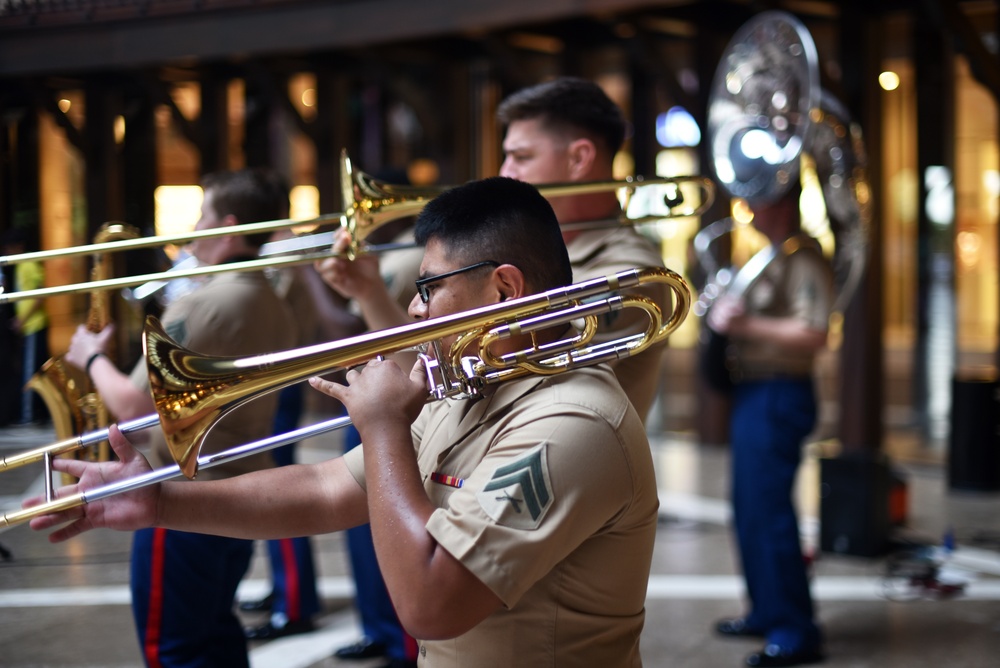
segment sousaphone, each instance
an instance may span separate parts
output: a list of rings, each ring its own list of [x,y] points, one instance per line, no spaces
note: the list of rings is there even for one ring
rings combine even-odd
[[[835,247],[832,259],[836,286],[835,311],[843,311],[862,275],[870,215],[870,194],[865,174],[865,153],[860,127],[851,121],[842,104],[820,86],[817,50],[810,33],[798,19],[783,11],[769,11],[759,14],[739,28],[724,51],[713,80],[709,98],[707,132],[713,173],[720,186],[732,197],[745,199],[750,207],[776,201],[799,179],[803,153],[811,156],[822,187]],[[717,262],[712,244],[735,227],[731,217],[707,225],[694,239],[695,251],[708,279],[691,311],[702,317],[722,292],[740,296],[758,279],[769,263],[786,251],[768,245],[737,270]],[[706,326],[703,330],[700,369],[711,386],[725,392],[731,383],[726,339]]]

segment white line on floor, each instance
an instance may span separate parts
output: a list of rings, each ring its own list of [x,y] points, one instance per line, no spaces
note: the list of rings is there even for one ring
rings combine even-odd
[[[129,604],[129,591],[125,585],[99,587],[75,587],[19,589],[0,592],[0,608],[35,607],[122,605]],[[649,580],[648,597],[656,600],[675,599],[702,600],[737,599],[743,596],[743,580],[737,575],[652,575]],[[812,585],[814,596],[819,600],[882,600],[883,578],[867,576],[820,576],[814,580]],[[980,579],[967,582],[965,591],[953,600],[1000,600],[1000,580]],[[330,577],[319,580],[321,597],[328,600],[349,600],[353,594],[353,581],[345,577]],[[263,594],[268,584],[263,580],[248,580],[242,584],[238,595],[240,599],[251,599]]]

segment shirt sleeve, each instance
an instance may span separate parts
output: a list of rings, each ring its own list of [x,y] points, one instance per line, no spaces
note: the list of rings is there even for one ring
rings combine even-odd
[[[363,452],[364,451],[363,444],[344,453],[343,457],[349,471],[362,488],[367,491]],[[417,419],[411,427],[415,445],[419,444],[420,434],[422,434],[429,408],[430,407],[426,406],[422,410]]]

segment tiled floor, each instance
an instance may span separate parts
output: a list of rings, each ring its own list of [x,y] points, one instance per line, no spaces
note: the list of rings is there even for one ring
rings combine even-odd
[[[827,640],[827,667],[846,668],[933,666],[993,667],[1000,651],[1000,493],[958,493],[949,490],[939,448],[926,446],[900,429],[888,435],[886,449],[908,486],[907,525],[894,535],[901,540],[936,542],[950,529],[958,543],[949,563],[939,570],[939,579],[962,586],[957,594],[943,599],[935,586],[911,587],[908,578],[928,566],[928,558],[866,557],[816,553],[813,586]],[[741,581],[736,575],[727,520],[728,452],[725,446],[700,446],[686,433],[655,433],[652,438],[661,493],[662,521],[657,539],[642,646],[645,666],[687,668],[738,666],[755,643],[714,638],[710,630],[715,619],[740,612]],[[120,667],[140,665],[128,603],[127,576],[128,535],[98,531],[62,545],[49,545],[43,536],[18,526],[0,534],[0,543],[8,554],[0,564],[0,665],[10,668],[47,667]],[[326,608],[316,632],[252,646],[253,667],[367,668],[375,664],[337,662],[330,658],[332,649],[355,639],[359,630],[350,604],[351,588],[341,536],[321,536],[315,541]],[[806,544],[818,544],[822,446],[813,445],[801,472],[797,494]],[[0,506],[8,510],[40,486],[38,469],[28,468],[0,474]],[[16,427],[0,430],[0,451],[9,454],[51,440],[48,430]],[[266,591],[266,564],[262,544],[240,596],[252,598]],[[339,452],[337,435],[305,444],[300,452],[307,461]],[[887,577],[890,570],[905,577]],[[247,615],[247,623],[260,621]]]

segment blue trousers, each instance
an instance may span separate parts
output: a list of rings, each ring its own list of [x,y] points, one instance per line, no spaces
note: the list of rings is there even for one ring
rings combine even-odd
[[[268,540],[267,544],[272,582],[272,621],[279,627],[288,622],[310,619],[320,611],[320,605],[311,539],[304,537]],[[274,434],[286,433],[297,428],[303,408],[303,383],[283,388],[279,394],[279,403],[274,423]],[[272,456],[277,466],[294,465],[296,444],[288,444],[272,451]]]
[[[145,664],[151,668],[244,668],[249,666],[246,642],[241,624],[234,612],[234,601],[237,587],[249,566],[253,550],[252,541],[154,528],[135,531],[131,561],[131,590],[133,615]]]
[[[388,658],[416,661],[417,643],[402,627],[390,598],[377,561],[370,525],[366,524],[346,530],[351,567],[356,589],[356,604],[365,636],[386,646]],[[345,451],[360,445],[360,436],[352,424],[345,429]]]
[[[816,423],[816,403],[812,381],[808,379],[779,379],[738,384],[734,389],[731,428],[732,466],[732,497],[736,534],[750,605],[747,621],[751,627],[766,632],[767,641],[792,651],[808,651],[820,647],[821,634],[815,620],[806,567],[802,553],[792,494],[804,440]]]

